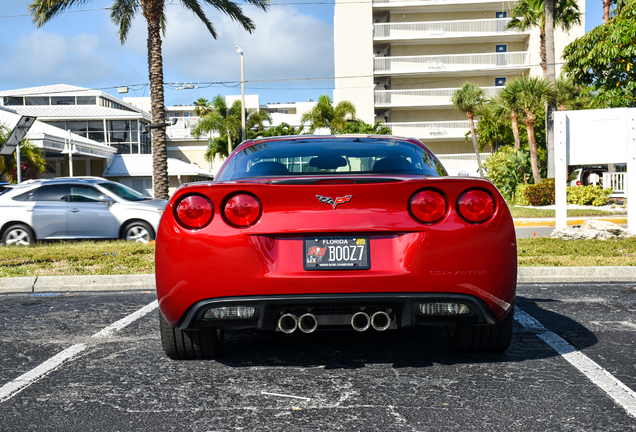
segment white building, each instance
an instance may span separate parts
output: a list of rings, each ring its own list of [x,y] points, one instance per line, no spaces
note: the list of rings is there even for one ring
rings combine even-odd
[[[367,2],[348,0],[336,0],[334,24],[335,39],[335,102],[349,100],[355,104],[360,118],[369,123],[385,121],[395,135],[415,137],[424,142],[444,161],[446,155],[453,155],[453,161],[474,158],[472,144],[464,140],[469,128],[464,114],[453,109],[450,99],[453,92],[467,81],[481,85],[492,96],[508,81],[523,75],[541,75],[538,28],[524,32],[505,30],[517,1],[487,0],[374,0]],[[584,33],[584,23],[566,34],[558,30],[555,35],[557,64],[565,46]],[[579,1],[581,12],[585,13],[585,1]]]

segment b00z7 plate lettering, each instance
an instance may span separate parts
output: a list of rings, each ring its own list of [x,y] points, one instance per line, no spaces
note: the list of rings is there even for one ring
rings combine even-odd
[[[369,241],[368,237],[349,236],[341,236],[339,237],[315,237],[303,239],[304,249],[304,258],[303,265],[305,270],[333,270],[342,269],[357,270],[370,268],[369,259]]]

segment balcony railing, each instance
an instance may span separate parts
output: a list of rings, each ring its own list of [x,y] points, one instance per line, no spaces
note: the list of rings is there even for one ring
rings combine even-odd
[[[396,6],[423,6],[446,5],[456,5],[471,4],[475,2],[474,0],[373,0],[373,6],[379,7]],[[479,3],[501,3],[502,0],[480,0]],[[514,0],[509,3],[516,3]]]
[[[428,106],[451,105],[451,97],[458,88],[445,88],[441,89],[428,89],[406,90],[379,90],[375,92],[375,107],[391,107]],[[485,94],[490,97],[494,96],[504,87],[484,87]]]
[[[452,37],[473,37],[502,34],[518,34],[523,33],[516,30],[506,30],[506,27],[512,18],[497,18],[493,19],[455,21],[424,22],[410,23],[384,23],[374,24],[374,39],[379,40],[402,39],[418,39]]]
[[[523,66],[528,66],[528,52],[511,52],[507,53],[466,54],[446,55],[422,56],[409,56],[377,57],[374,60],[374,69],[375,73],[397,74],[447,72],[458,71],[468,71],[484,69],[511,68]]]
[[[390,128],[393,135],[398,136],[414,137],[426,139],[453,138],[464,138],[465,134],[469,131],[469,124],[467,120],[464,121],[430,122],[404,122],[386,123],[386,126]]]
[[[200,118],[192,116],[186,117],[177,117],[177,123],[174,125],[166,127],[166,133],[169,139],[173,139],[194,138],[192,132],[198,123]],[[208,138],[208,134],[204,134],[201,138],[205,139]],[[173,118],[165,120],[169,123]]]

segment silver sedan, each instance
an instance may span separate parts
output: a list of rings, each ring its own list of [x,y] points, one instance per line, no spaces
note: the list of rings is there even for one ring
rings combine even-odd
[[[124,239],[137,242],[146,243],[155,239],[158,224],[167,201],[147,197],[121,184],[97,177],[83,178],[82,177],[33,180],[9,187],[0,193],[0,237],[3,245],[29,245],[39,240],[82,239]]]

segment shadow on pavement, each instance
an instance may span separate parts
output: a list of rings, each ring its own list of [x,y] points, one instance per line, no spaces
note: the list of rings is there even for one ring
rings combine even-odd
[[[258,332],[253,330],[226,332],[224,354],[216,361],[230,367],[279,366],[306,367],[323,367],[327,369],[356,369],[375,364],[391,364],[394,368],[429,367],[438,364],[448,365],[468,363],[486,363],[517,362],[554,357],[557,353],[534,334],[515,321],[515,330],[510,348],[502,354],[459,354],[451,351],[446,342],[446,327],[419,327],[379,333],[372,330],[362,333],[352,331],[317,331],[311,334],[296,333],[288,335],[277,332]],[[541,308],[540,303],[544,301],[518,297],[516,305],[534,317],[547,328],[561,335],[579,350],[596,344],[597,340],[593,333],[579,323],[567,317]]]

